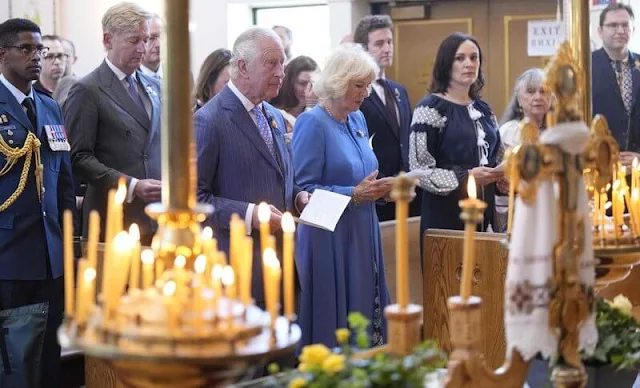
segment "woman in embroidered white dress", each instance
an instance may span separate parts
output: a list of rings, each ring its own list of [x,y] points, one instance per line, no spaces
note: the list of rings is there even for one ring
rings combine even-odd
[[[446,38],[439,47],[432,74],[432,80],[429,89],[431,93],[420,101],[415,110],[411,127],[409,159],[411,170],[421,169],[425,171],[418,184],[425,190],[422,203],[421,222],[421,233],[430,228],[463,230],[464,225],[460,218],[459,200],[467,197],[467,177],[473,174],[478,188],[478,197],[489,203],[481,230],[493,222],[495,182],[504,175],[496,166],[502,158],[502,149],[496,119],[489,105],[479,98],[484,82],[482,71],[482,55],[479,44],[474,38],[460,33],[455,33]]]
[[[545,117],[551,106],[552,95],[544,88],[545,72],[539,68],[532,68],[521,74],[516,81],[512,98],[502,118],[499,132],[503,145],[507,149],[521,143],[520,122],[523,118],[527,118],[542,131],[545,127]],[[495,199],[496,213],[494,227],[495,232],[505,232],[507,227],[508,196],[498,194]],[[498,188],[505,193],[508,189],[507,181],[498,181]]]

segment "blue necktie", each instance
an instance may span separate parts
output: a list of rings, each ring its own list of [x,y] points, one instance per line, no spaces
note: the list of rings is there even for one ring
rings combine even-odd
[[[143,102],[140,95],[139,94],[138,88],[135,80],[132,76],[128,76],[125,78],[128,84],[128,91],[134,102],[141,108],[143,112],[147,113]]]
[[[274,143],[272,135],[271,130],[266,117],[260,107],[256,105],[251,111],[255,114],[256,118],[256,123],[259,130],[261,136],[265,142],[268,149],[272,156],[276,159]]]

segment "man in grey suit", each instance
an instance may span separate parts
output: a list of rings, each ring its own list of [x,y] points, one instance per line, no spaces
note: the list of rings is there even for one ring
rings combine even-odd
[[[252,28],[240,34],[234,44],[231,62],[231,79],[223,90],[195,113],[194,120],[197,154],[198,178],[198,200],[215,206],[214,214],[206,221],[216,230],[219,246],[227,252],[229,247],[229,222],[231,215],[235,213],[245,220],[248,232],[254,238],[254,254],[252,280],[252,294],[258,306],[264,303],[262,264],[258,231],[257,204],[264,201],[271,205],[271,231],[279,231],[282,211],[300,212],[309,200],[308,192],[300,191],[294,184],[294,173],[290,151],[284,140],[285,122],[279,111],[265,101],[276,96],[282,84],[285,55],[280,38],[270,29]]]
[[[143,212],[146,204],[160,200],[161,194],[160,100],[160,84],[138,70],[149,34],[149,22],[152,15],[133,3],[119,3],[108,10],[102,19],[103,43],[108,55],[100,66],[78,82],[71,89],[63,112],[71,143],[73,171],[79,179],[88,183],[84,204],[84,236],[87,231],[87,218],[90,211],[97,208],[102,218],[104,227],[108,189],[115,188],[120,177],[125,178],[127,186],[127,197],[124,208],[125,228],[135,222],[140,226],[142,244],[150,244],[156,224]]]

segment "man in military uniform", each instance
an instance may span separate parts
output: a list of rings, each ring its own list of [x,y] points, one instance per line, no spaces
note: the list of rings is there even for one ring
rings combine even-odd
[[[39,365],[40,376],[28,376],[29,382],[6,383],[12,386],[34,386],[58,387],[60,351],[56,337],[56,331],[62,321],[63,307],[63,266],[62,217],[64,209],[74,209],[75,203],[69,149],[60,108],[54,100],[32,88],[32,81],[39,79],[42,59],[48,52],[42,42],[40,28],[31,21],[23,19],[10,19],[0,24],[0,61],[2,68],[0,79],[0,311],[46,302],[48,306],[47,320],[41,354],[34,356],[29,351],[24,360],[11,358],[15,374],[27,365]],[[4,368],[0,368],[0,383],[10,381],[11,370],[3,359]],[[11,328],[2,327],[0,346],[4,346],[6,338],[11,339]]]

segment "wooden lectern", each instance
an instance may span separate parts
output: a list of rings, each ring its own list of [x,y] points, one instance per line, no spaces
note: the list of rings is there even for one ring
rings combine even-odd
[[[448,298],[459,294],[462,271],[464,232],[460,231],[432,229],[424,233],[424,255],[423,259],[424,277],[423,291],[424,321],[424,338],[435,339],[445,352],[452,351],[450,340]],[[508,251],[503,245],[506,234],[488,233],[476,233],[477,251],[477,262],[473,277],[475,282],[471,293],[482,298],[482,316],[481,350],[489,367],[496,368],[502,365],[505,359],[504,310],[504,287],[508,258]]]

